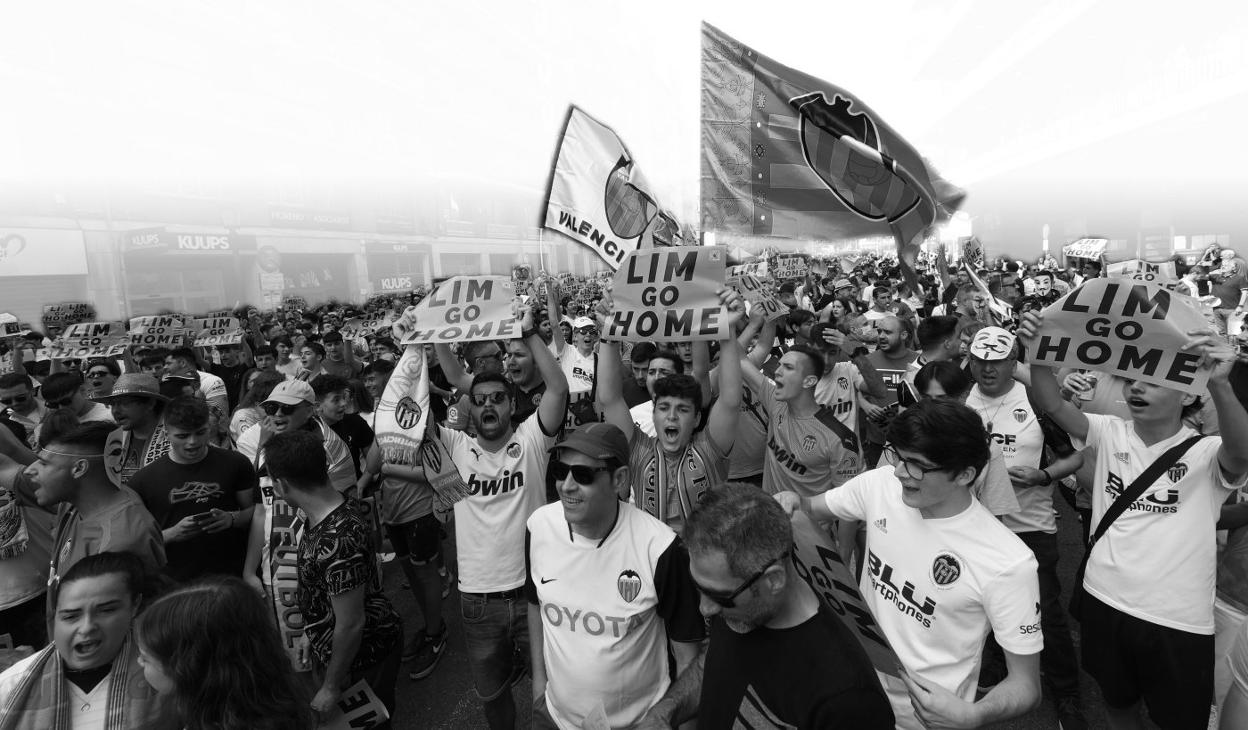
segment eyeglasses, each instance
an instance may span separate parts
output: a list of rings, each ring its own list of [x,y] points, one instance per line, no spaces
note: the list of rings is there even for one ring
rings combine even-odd
[[[492,391],[488,393],[475,393],[470,396],[472,404],[479,407],[490,403],[496,405],[504,403],[509,397],[507,391]]]
[[[695,583],[697,589],[702,595],[723,608],[734,608],[736,598],[756,582],[774,565],[791,554],[792,546],[767,564],[734,591],[726,594],[710,591]]]
[[[612,471],[612,467],[593,467],[582,465],[571,465],[557,460],[552,462],[553,476],[556,481],[563,481],[570,474],[575,482],[584,485],[592,484],[599,473]]]
[[[283,404],[272,402],[264,402],[261,407],[268,416],[273,416],[280,412],[283,415],[289,416],[296,412],[303,404]]]
[[[596,328],[584,328],[576,330],[575,329],[575,333],[581,335],[589,337],[597,337],[599,333]]]
[[[918,480],[924,478],[928,473],[938,471],[947,471],[948,467],[939,466],[929,467],[918,465],[901,457],[897,451],[892,445],[884,447],[884,451],[892,463],[902,466],[910,478]]]
[[[29,399],[29,395],[19,395],[12,398],[0,398],[0,404],[8,406],[26,403]]]

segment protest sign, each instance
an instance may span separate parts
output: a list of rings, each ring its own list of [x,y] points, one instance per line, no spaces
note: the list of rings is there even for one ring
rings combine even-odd
[[[135,317],[131,319],[129,332],[131,345],[149,348],[159,347],[168,348],[180,347],[184,341],[185,335],[185,329],[182,319],[173,316],[164,315],[158,316]]]
[[[361,317],[354,318],[344,321],[339,330],[344,339],[357,339],[375,335],[381,332],[387,332],[396,319],[395,315],[387,313],[380,317],[365,318]]]
[[[308,309],[308,302],[304,297],[291,295],[293,296],[286,296],[283,300],[283,305],[286,310],[304,310]]]
[[[628,252],[641,248],[678,245],[695,242],[690,232],[681,228],[673,214],[661,207],[622,141],[612,130],[577,108],[572,106],[562,136],[549,191],[544,227],[565,235],[595,251],[613,270],[619,268]]]
[[[7,321],[0,325],[0,338],[6,338],[21,337],[31,332],[30,328],[17,321]]]
[[[1189,331],[1208,327],[1198,300],[1165,289],[1155,284],[1130,282],[1119,279],[1096,278],[1069,292],[1044,310],[1043,326],[1031,346],[1030,359],[1039,364],[1096,370],[1196,394],[1204,393],[1210,370],[1199,368],[1200,353],[1180,351]]]
[[[628,256],[614,278],[612,311],[607,321],[606,338],[630,341],[679,342],[720,340],[732,336],[727,321],[727,313],[716,294],[724,284],[726,252],[723,246],[689,246],[635,251]]]
[[[194,347],[205,347],[238,344],[242,342],[244,337],[244,332],[237,318],[229,317],[211,316],[210,317],[192,319],[191,330],[195,332]]]
[[[766,285],[756,277],[751,275],[741,275],[728,278],[727,285],[733,288],[753,307],[760,307],[768,322],[784,316],[789,312],[789,307],[780,301]]]
[[[384,705],[365,680],[363,678],[342,692],[331,714],[318,726],[318,730],[365,730],[379,726],[389,719],[389,714]]]
[[[49,351],[49,359],[79,359],[93,357],[109,357],[121,354],[125,349],[128,342],[128,335],[120,322],[84,322],[70,325],[52,345]]]
[[[1099,238],[1085,238],[1074,241],[1063,248],[1063,256],[1070,258],[1079,258],[1098,259],[1103,255],[1109,243],[1109,239]]]
[[[809,270],[808,260],[805,255],[797,254],[780,254],[775,257],[774,268],[772,272],[773,278],[779,281],[806,276]]]
[[[521,336],[520,326],[512,311],[514,285],[509,276],[455,276],[436,286],[430,295],[405,313],[401,321],[404,334],[400,340],[401,344],[449,343],[517,338]]]
[[[750,275],[760,278],[768,277],[768,265],[765,260],[727,267],[726,272],[726,276],[731,277]]]
[[[94,320],[96,314],[93,306],[87,303],[75,302],[44,305],[41,320],[45,328],[63,328],[73,324]]]
[[[1123,278],[1166,285],[1178,279],[1175,261],[1151,262],[1138,259],[1126,261],[1107,265],[1105,271],[1107,278]]]

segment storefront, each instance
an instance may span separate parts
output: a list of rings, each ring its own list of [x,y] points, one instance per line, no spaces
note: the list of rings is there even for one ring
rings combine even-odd
[[[43,305],[82,300],[86,299],[88,266],[82,230],[74,230],[0,227],[0,312],[12,313],[18,320],[39,328]]]
[[[313,307],[332,299],[339,301],[353,301],[361,299],[364,292],[358,281],[359,271],[362,261],[360,241],[356,239],[257,230],[249,232],[254,234],[257,245],[257,255],[245,260],[241,278],[245,283],[246,301],[271,305],[273,298],[301,297]]]
[[[365,241],[364,246],[368,275],[372,295],[407,292],[419,286],[428,286],[432,280],[432,243],[425,242]]]
[[[147,228],[125,232],[122,237],[125,273],[125,289],[130,316],[141,316],[170,311],[194,314],[231,307],[246,297],[241,282],[244,253],[255,254],[256,239],[223,230],[176,230],[172,228]]]

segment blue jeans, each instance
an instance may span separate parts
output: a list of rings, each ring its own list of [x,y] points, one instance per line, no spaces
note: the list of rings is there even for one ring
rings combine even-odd
[[[527,601],[521,588],[499,594],[482,594],[460,593],[460,601],[466,648],[477,694],[483,702],[490,702],[509,690],[509,683],[516,659],[523,662],[529,662],[529,641],[527,621]]]

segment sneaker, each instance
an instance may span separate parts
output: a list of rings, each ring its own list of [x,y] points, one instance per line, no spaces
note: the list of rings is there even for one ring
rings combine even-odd
[[[450,595],[454,582],[454,577],[453,572],[449,569],[445,567],[439,569],[439,575],[441,579],[441,598],[445,599]]]
[[[1088,726],[1081,709],[1079,699],[1075,697],[1065,697],[1057,699],[1057,712],[1060,730],[1087,730]]]
[[[445,651],[447,644],[447,631],[445,625],[439,635],[435,637],[428,637],[424,643],[418,655],[414,658],[410,678],[414,680],[419,680],[429,676],[433,672]]]
[[[401,657],[401,661],[406,662],[416,658],[420,653],[427,640],[427,635],[425,629],[420,629],[406,642]]]

